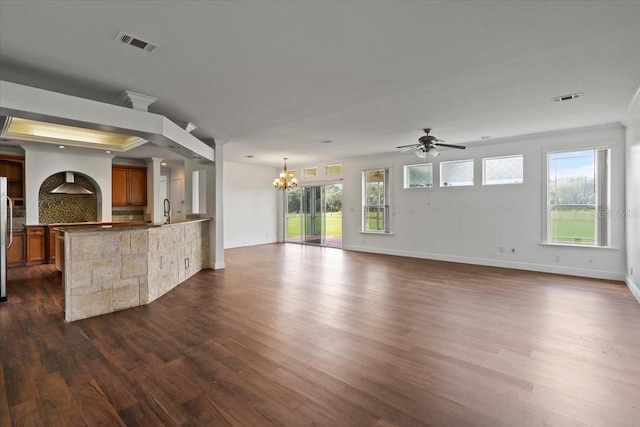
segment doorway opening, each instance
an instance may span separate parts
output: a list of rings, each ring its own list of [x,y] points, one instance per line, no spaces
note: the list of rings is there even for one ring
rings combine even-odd
[[[342,247],[342,183],[311,186],[304,186],[288,191],[285,198],[285,242],[340,248]]]

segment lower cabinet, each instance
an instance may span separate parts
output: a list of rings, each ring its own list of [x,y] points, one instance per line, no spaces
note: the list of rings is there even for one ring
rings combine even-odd
[[[15,231],[12,233],[13,239],[12,244],[7,251],[7,266],[10,267],[19,266],[23,266],[25,262],[26,258],[25,252],[25,236],[24,231]]]
[[[56,232],[53,227],[48,227],[48,263],[51,264],[55,263],[56,257]]]
[[[26,260],[27,264],[33,264],[42,263],[46,261],[45,242],[45,227],[41,226],[26,226],[26,233],[27,243],[26,247],[27,251],[27,256]]]

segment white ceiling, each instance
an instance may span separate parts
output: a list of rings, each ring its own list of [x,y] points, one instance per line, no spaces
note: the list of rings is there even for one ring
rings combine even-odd
[[[413,143],[422,134],[421,127],[433,127],[433,134],[449,143],[476,143],[483,136],[502,137],[621,121],[640,83],[640,1],[532,2],[348,2],[68,1],[5,1],[0,2],[0,79],[117,104],[120,93],[129,90],[159,98],[149,109],[177,121],[190,121],[199,126],[194,135],[224,143],[225,160],[279,166],[286,155],[293,164],[394,152],[395,146]],[[113,41],[121,30],[163,45],[153,55]],[[583,98],[565,103],[552,103],[551,97],[583,91]]]

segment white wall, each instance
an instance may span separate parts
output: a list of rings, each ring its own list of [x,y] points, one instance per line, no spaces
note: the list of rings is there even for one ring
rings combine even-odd
[[[225,162],[223,174],[224,212],[224,236],[225,248],[229,248],[277,242],[280,238],[278,232],[279,213],[281,213],[279,206],[282,202],[282,196],[279,191],[274,189],[272,185],[273,179],[278,176],[279,171],[275,168]]]
[[[79,172],[94,180],[98,193],[98,221],[108,222],[112,220],[112,184],[111,180],[112,170],[112,156],[104,155],[87,155],[63,149],[56,148],[52,150],[45,147],[34,147],[24,146],[25,154],[26,225],[39,224],[39,206],[38,201],[40,185],[51,175],[66,171]]]
[[[640,302],[640,101],[640,97],[636,97],[635,102],[626,122],[626,182],[627,254],[627,275],[626,280],[627,284],[638,300]]]
[[[545,173],[544,169],[544,150],[551,150],[609,146],[612,150],[611,210],[620,211],[624,209],[625,130],[620,124],[595,127],[505,139],[481,146],[470,146],[465,150],[443,149],[440,156],[433,161],[435,187],[430,189],[403,189],[403,165],[429,162],[410,153],[328,162],[323,164],[291,165],[299,172],[305,167],[317,166],[322,174],[325,164],[343,163],[343,248],[355,250],[514,268],[623,280],[626,262],[625,249],[625,219],[619,216],[611,218],[611,248],[575,247],[542,245]],[[361,169],[381,166],[391,166],[391,235],[361,234]],[[482,186],[482,157],[524,154],[524,185]],[[439,188],[439,161],[474,159],[476,186]],[[390,147],[407,143],[407,141],[390,141]],[[231,209],[227,219],[239,213]],[[506,249],[504,253],[497,252],[500,245]]]

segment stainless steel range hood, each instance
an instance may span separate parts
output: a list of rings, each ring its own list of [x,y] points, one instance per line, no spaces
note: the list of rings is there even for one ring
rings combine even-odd
[[[50,192],[52,194],[78,194],[89,195],[94,193],[79,184],[75,183],[75,178],[73,172],[65,172],[65,182]]]

